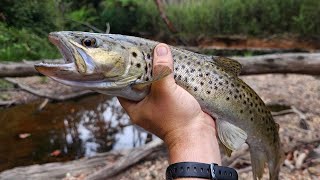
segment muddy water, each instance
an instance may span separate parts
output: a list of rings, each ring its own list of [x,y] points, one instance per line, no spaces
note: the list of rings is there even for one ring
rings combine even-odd
[[[65,161],[80,158],[86,156],[92,156],[99,152],[105,152],[114,149],[129,148],[143,144],[146,138],[146,133],[140,131],[130,125],[128,118],[115,98],[110,98],[103,95],[96,95],[83,98],[79,100],[47,104],[41,112],[37,110],[41,102],[1,109],[0,110],[0,171],[18,166],[59,161]]]

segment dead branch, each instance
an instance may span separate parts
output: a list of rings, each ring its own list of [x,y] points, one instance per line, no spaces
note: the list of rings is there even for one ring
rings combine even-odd
[[[287,53],[283,54],[279,54],[265,55],[246,57],[235,57],[233,58],[243,65],[243,69],[242,67],[241,75],[263,74],[270,73],[294,73],[301,74],[320,75],[320,53]]]
[[[144,158],[152,153],[157,150],[164,144],[161,140],[156,140],[140,148],[137,148],[132,151],[125,156],[120,159],[117,163],[112,165],[113,166],[107,166],[103,168],[91,175],[87,177],[87,180],[94,180],[107,179],[117,174],[127,168],[135,164],[140,161]]]
[[[290,107],[292,108],[281,111],[277,112],[272,112],[272,115],[275,116],[279,116],[288,114],[293,113],[298,115],[299,117],[299,126],[303,129],[308,130],[309,128],[309,126],[306,120],[307,120],[307,116],[302,112],[295,107],[296,106],[292,106]]]
[[[178,32],[176,28],[175,28],[173,24],[168,18],[165,12],[162,0],[155,0],[155,2],[161,17],[164,22],[167,26],[170,31],[175,34],[176,33]]]
[[[0,66],[0,77],[24,77],[28,76],[41,75],[35,70],[34,65],[42,62],[49,63],[59,64],[64,62],[63,59],[57,59],[55,60],[50,60],[32,61],[28,61],[18,62],[20,63],[15,62],[1,63]]]
[[[5,80],[17,86],[25,91],[26,91],[34,95],[41,97],[47,98],[58,101],[62,101],[71,99],[79,97],[85,95],[95,93],[95,92],[87,90],[85,90],[69,94],[65,95],[55,95],[47,93],[41,90],[35,89],[33,88],[18,82],[18,81],[13,78],[5,78]]]
[[[62,179],[67,176],[79,177],[80,176],[89,176],[85,179],[110,179],[107,177],[110,177],[133,165],[154,152],[157,152],[162,149],[162,141],[156,140],[144,146],[137,148],[135,148],[130,151],[126,150],[120,151],[113,151],[105,153],[97,154],[96,156],[67,162],[63,163],[49,163],[42,165],[34,165],[14,168],[6,171],[0,172],[0,180],[25,179]],[[96,170],[100,168],[100,170]]]

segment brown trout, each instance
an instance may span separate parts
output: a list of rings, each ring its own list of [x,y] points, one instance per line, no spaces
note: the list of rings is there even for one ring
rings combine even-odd
[[[249,145],[254,179],[261,179],[264,169],[265,163],[268,163],[270,179],[274,180],[278,179],[283,154],[280,145],[278,130],[278,125],[273,119],[272,115],[258,95],[238,77],[242,67],[237,61],[222,57],[202,55],[170,46],[174,61],[174,77],[177,83],[195,97],[204,111],[216,119],[217,130],[219,138],[229,155],[240,147],[245,142]],[[64,57],[66,64],[48,64],[42,63],[35,66],[39,72],[63,84],[85,88],[109,95],[117,96],[136,101],[142,100],[148,93],[151,83],[173,72],[167,67],[161,67],[161,74],[156,77],[152,77],[152,64],[153,50],[158,42],[136,37],[112,34],[103,34],[83,32],[71,32],[65,31],[50,33],[49,38],[51,42],[57,46]]]

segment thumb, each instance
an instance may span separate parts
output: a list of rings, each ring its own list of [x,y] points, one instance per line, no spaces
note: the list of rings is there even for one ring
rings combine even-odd
[[[155,68],[158,66],[166,66],[170,68],[173,73],[173,59],[169,46],[165,44],[161,43],[157,45],[154,50],[153,67],[153,75],[154,77],[160,74],[161,68]],[[165,90],[168,88],[175,87],[175,81],[172,72],[171,74],[156,82],[152,84],[152,91],[157,90]]]

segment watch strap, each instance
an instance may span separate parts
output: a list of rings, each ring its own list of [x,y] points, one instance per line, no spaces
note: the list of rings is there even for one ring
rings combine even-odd
[[[236,171],[232,168],[221,166],[218,165],[214,163],[210,164],[194,162],[181,162],[169,165],[166,171],[166,180],[170,180],[178,178],[200,178],[216,180],[236,180],[238,179],[238,175]]]

